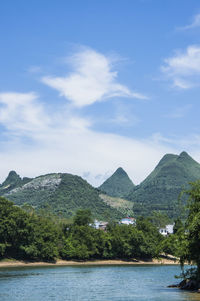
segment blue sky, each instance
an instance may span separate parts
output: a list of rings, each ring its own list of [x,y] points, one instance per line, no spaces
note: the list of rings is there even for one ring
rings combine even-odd
[[[165,153],[180,153],[183,149],[190,153],[196,160],[200,162],[199,94],[200,90],[200,4],[198,0],[133,0],[106,0],[42,1],[9,0],[1,2],[0,13],[0,35],[1,39],[0,56],[0,155],[1,167],[0,180],[4,179],[10,169],[14,169],[22,176],[35,176],[51,172],[68,172],[82,176],[94,185],[98,185],[118,167],[122,166],[136,184],[142,181],[152,170]]]

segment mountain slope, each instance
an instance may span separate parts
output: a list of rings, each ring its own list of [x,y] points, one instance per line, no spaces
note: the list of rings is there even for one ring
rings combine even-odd
[[[117,169],[112,176],[107,179],[99,188],[100,191],[104,192],[109,195],[113,197],[123,197],[129,193],[134,186],[133,182],[130,179],[125,171],[124,171],[121,167]]]
[[[8,199],[12,201],[17,205],[22,205],[27,203],[35,207],[36,209],[45,208],[59,215],[66,217],[71,217],[75,213],[77,209],[86,208],[91,210],[95,218],[103,219],[111,217],[113,218],[117,218],[121,217],[120,212],[106,204],[102,199],[100,199],[98,190],[94,188],[80,177],[65,173],[51,174],[40,176],[31,180],[27,183],[23,185],[19,185],[5,193],[0,193]]]
[[[178,157],[178,155],[168,154],[164,156],[156,167],[150,175],[139,185],[134,188],[128,195],[127,199],[134,202],[133,211],[138,215],[149,215],[151,211],[156,210],[160,210],[172,217],[178,216],[179,212],[179,208],[178,199],[180,193],[183,189],[188,187],[188,183],[200,179],[200,164],[191,158],[186,152],[182,152]]]
[[[99,194],[100,198],[107,204],[114,208],[115,208],[123,214],[123,216],[133,216],[133,203],[130,201],[117,197],[112,197],[105,194]]]

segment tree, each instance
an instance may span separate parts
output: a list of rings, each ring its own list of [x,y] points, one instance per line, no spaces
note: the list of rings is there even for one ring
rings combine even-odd
[[[199,280],[200,278],[200,226],[200,180],[190,184],[191,185],[191,189],[187,191],[188,197],[189,195],[188,202],[189,214],[186,223],[186,228],[187,234],[186,238],[187,242],[186,249],[182,256],[182,260],[187,261],[197,266],[197,273]]]
[[[145,242],[142,248],[144,252],[144,257],[150,257],[148,258],[158,257],[160,252],[160,244],[163,239],[163,237],[159,232],[156,226],[152,224],[148,218],[140,217],[137,220],[137,224],[136,228],[141,231],[142,231],[144,236]]]
[[[184,227],[182,222],[180,218],[177,218],[175,221],[173,230],[173,234],[175,234],[180,230],[184,228],[182,227]]]
[[[170,223],[170,221],[169,217],[165,214],[164,214],[159,211],[153,211],[151,216],[149,218],[152,223],[153,224],[157,227],[161,228],[166,226],[166,225]]]
[[[18,259],[25,259],[38,260],[51,261],[58,257],[58,250],[59,230],[57,225],[53,223],[51,219],[38,216],[33,213],[29,213],[16,206],[11,202],[1,197],[0,198],[0,257],[10,257]]]
[[[19,252],[19,246],[26,240],[27,234],[27,217],[28,217],[26,213],[18,207],[14,206],[15,205],[11,202],[2,197],[0,197],[0,242],[1,246],[0,251],[2,256],[7,254],[12,256],[13,254],[17,255]]]
[[[74,217],[74,225],[80,226],[84,226],[88,225],[93,222],[91,211],[88,209],[79,209],[76,213]]]

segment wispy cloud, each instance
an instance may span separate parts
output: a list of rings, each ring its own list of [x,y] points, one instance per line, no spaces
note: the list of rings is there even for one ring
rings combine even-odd
[[[42,70],[43,69],[39,66],[31,66],[26,70],[30,73],[37,74],[41,72]]]
[[[104,101],[107,99],[115,97],[125,97],[143,99],[147,99],[146,95],[131,90],[126,86],[118,82],[117,79],[118,74],[117,71],[113,71],[114,65],[112,58],[98,52],[89,48],[84,48],[84,49],[70,57],[67,60],[72,69],[70,73],[63,77],[51,76],[46,76],[42,78],[42,82],[59,91],[60,95],[64,97],[71,102],[74,106],[79,107],[90,105],[98,101]]]
[[[200,14],[198,14],[194,16],[192,22],[189,24],[185,26],[179,27],[178,26],[177,30],[187,30],[195,28],[200,27]]]
[[[85,176],[93,185],[99,185],[104,177],[96,177],[96,175],[104,175],[109,170],[114,171],[118,166],[123,166],[136,183],[140,182],[152,169],[155,165],[158,159],[171,148],[160,143],[151,140],[134,139],[115,134],[96,131],[91,128],[90,120],[81,117],[77,115],[76,111],[65,110],[62,106],[57,107],[57,111],[53,113],[48,110],[47,106],[43,104],[39,96],[34,93],[25,93],[9,92],[0,94],[0,124],[3,128],[2,131],[7,138],[6,142],[0,150],[1,172],[1,181],[4,178],[10,169],[15,169],[23,176],[35,176],[46,173],[53,172],[68,172]],[[84,173],[89,170],[89,174]]]
[[[165,64],[161,67],[161,71],[170,79],[172,80],[174,86],[179,88],[182,89],[188,89],[200,85],[200,46],[196,45],[192,45],[186,48],[186,50],[181,52],[177,51],[174,56],[165,59]]]
[[[133,126],[139,123],[140,121],[140,119],[134,114],[132,105],[126,104],[123,102],[116,102],[115,105],[114,113],[114,117],[109,119],[108,121],[111,123],[122,126],[127,127]]]

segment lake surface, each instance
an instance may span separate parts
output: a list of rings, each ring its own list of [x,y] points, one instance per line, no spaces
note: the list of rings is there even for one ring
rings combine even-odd
[[[167,288],[167,285],[178,282],[173,276],[180,273],[180,268],[177,266],[152,266],[137,266],[67,266],[16,268],[0,268],[0,301],[92,301],[170,301],[200,300],[200,296],[197,294],[185,292],[177,289]]]

